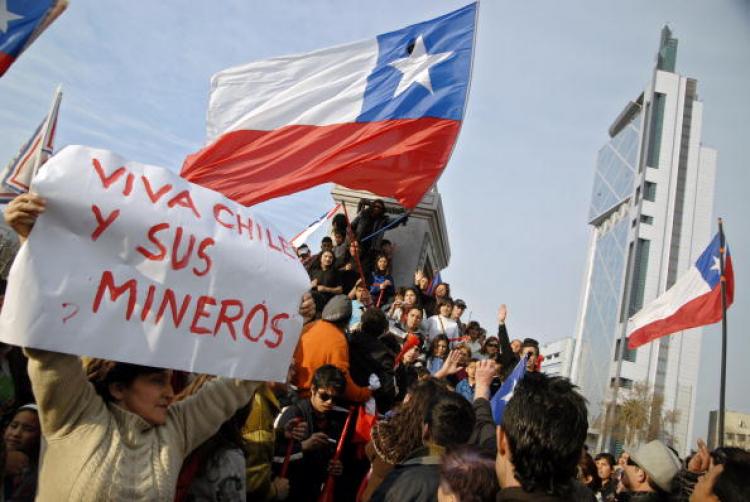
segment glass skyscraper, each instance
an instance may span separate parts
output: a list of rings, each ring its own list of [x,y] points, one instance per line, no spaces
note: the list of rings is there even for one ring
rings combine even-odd
[[[712,234],[712,211],[716,165],[716,151],[701,145],[703,103],[698,100],[696,80],[676,74],[677,41],[666,26],[662,31],[659,49],[651,80],[637,98],[627,104],[609,128],[609,141],[598,151],[589,216],[591,236],[576,336],[576,346],[571,377],[589,401],[590,441],[593,447],[602,433],[604,403],[612,398],[612,386],[616,373],[619,344],[627,318],[668,289],[693,262],[708,243]],[[635,382],[644,382],[664,400],[655,414],[669,414],[673,422],[658,435],[680,451],[688,451],[691,441],[701,340],[699,328],[659,339],[634,351],[624,350],[619,399],[625,398]]]

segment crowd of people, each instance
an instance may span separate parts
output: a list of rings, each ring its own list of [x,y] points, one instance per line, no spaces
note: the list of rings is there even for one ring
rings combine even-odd
[[[399,253],[384,234],[398,224],[408,224],[408,215],[389,215],[383,200],[365,201],[351,224],[339,216],[315,256],[306,245],[298,247],[298,257],[310,275],[310,289],[299,304],[305,322],[285,382],[249,382],[10,346],[0,351],[0,400],[4,430],[1,457],[4,500],[79,501],[139,500],[216,501],[491,501],[750,501],[750,453],[737,448],[708,449],[703,443],[685,460],[658,439],[627,450],[617,459],[605,451],[592,456],[585,444],[589,424],[587,403],[567,378],[545,375],[536,339],[509,339],[507,307],[501,306],[493,329],[462,319],[468,305],[446,284],[417,270],[412,284],[397,284],[390,270]],[[17,197],[6,209],[5,220],[24,241],[46,204],[40,197],[29,194]],[[526,373],[507,398],[501,425],[496,425],[490,401],[517,364],[526,364]]]

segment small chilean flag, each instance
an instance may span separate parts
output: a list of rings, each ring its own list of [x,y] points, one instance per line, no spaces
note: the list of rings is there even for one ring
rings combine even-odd
[[[448,162],[463,120],[472,64],[477,6],[473,3],[449,14],[365,41],[299,55],[275,58],[226,69],[213,76],[207,123],[210,145],[186,158],[181,173],[187,180],[218,191],[242,204],[251,205],[327,182],[332,182],[398,199],[404,206],[414,207],[435,182]]]
[[[341,206],[341,204],[336,204],[333,208],[326,213],[322,215],[313,222],[306,228],[291,239],[290,243],[296,248],[297,248],[306,243],[307,239],[321,227],[326,222],[331,220]]]
[[[710,244],[686,273],[668,290],[653,302],[635,315],[629,320],[628,333],[628,348],[633,349],[660,337],[691,328],[714,323],[722,319],[721,281],[720,264],[720,236],[718,232]],[[734,281],[732,261],[727,247],[725,254],[725,268],[727,308],[732,304],[734,293]]]

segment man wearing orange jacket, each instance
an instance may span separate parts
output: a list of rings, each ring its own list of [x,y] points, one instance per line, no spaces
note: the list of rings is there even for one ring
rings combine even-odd
[[[322,313],[322,319],[305,325],[293,357],[294,367],[294,383],[297,387],[301,398],[309,398],[312,379],[315,371],[322,366],[328,364],[334,365],[344,373],[346,380],[346,386],[343,397],[348,401],[360,403],[368,401],[372,396],[372,390],[379,386],[361,387],[354,383],[349,372],[349,347],[344,331],[349,322],[352,312],[351,300],[345,295],[335,295],[325,306]]]

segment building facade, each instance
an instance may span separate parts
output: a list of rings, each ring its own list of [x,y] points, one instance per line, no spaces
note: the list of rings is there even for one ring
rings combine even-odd
[[[724,446],[738,447],[746,450],[750,450],[750,414],[730,411],[725,411],[724,432]],[[712,450],[719,446],[718,435],[718,422],[719,414],[717,409],[709,413],[708,449]]]
[[[570,378],[574,352],[575,342],[575,338],[571,337],[561,339],[540,345],[540,353],[545,357],[541,367],[542,372],[551,376],[558,376]]]
[[[680,275],[691,266],[709,242],[712,235],[712,213],[716,167],[716,151],[701,144],[703,104],[697,95],[697,80],[675,73],[677,41],[665,26],[651,80],[637,98],[628,103],[609,128],[609,140],[598,153],[589,216],[591,235],[577,329],[572,379],[582,390],[589,403],[590,441],[601,439],[605,402],[611,402],[620,342],[628,318],[672,286]],[[625,349],[621,372],[619,400],[624,399],[635,382],[644,382],[664,401],[655,416],[670,416],[669,428],[673,433],[661,432],[662,437],[680,451],[687,451],[691,442],[701,341],[701,329],[691,329],[655,341],[632,351]],[[611,443],[602,447],[613,448]]]

